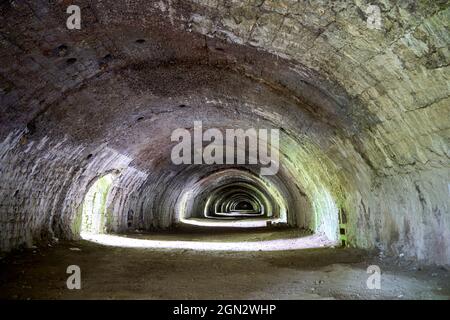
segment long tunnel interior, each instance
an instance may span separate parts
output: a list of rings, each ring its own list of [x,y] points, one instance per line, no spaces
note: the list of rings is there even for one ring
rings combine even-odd
[[[449,163],[450,112],[449,32],[450,10],[448,1],[350,1],[245,0],[75,1],[80,10],[81,28],[68,29],[68,1],[6,1],[0,3],[0,297],[9,299],[58,298],[251,298],[334,298],[338,299],[407,298],[449,299],[450,295],[450,176]],[[83,271],[82,290],[66,289],[66,266],[78,264]],[[373,290],[365,286],[370,264],[381,267],[383,287]],[[379,9],[381,26],[370,27],[368,5]],[[241,137],[244,147],[233,149]]]

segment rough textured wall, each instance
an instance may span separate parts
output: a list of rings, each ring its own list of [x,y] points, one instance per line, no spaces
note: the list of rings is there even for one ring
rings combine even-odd
[[[0,182],[1,198],[1,234],[0,238],[2,250],[9,250],[24,244],[30,246],[36,241],[56,237],[76,237],[79,230],[72,230],[79,227],[72,222],[80,212],[85,193],[93,182],[99,177],[99,173],[104,174],[113,170],[123,178],[118,181],[116,187],[121,190],[115,192],[117,197],[130,192],[130,184],[125,177],[137,184],[145,179],[145,175],[127,166],[131,160],[104,147],[98,149],[96,153],[87,155],[83,147],[79,146],[75,147],[67,140],[63,139],[57,142],[44,138],[36,142],[27,140],[27,131],[17,131],[8,136],[1,146],[2,153],[0,157],[2,178]],[[121,202],[121,209],[127,206],[127,200]]]
[[[129,210],[148,226],[169,226],[174,220],[175,195],[189,182],[189,175],[168,163],[170,133],[174,128],[191,126],[194,119],[202,119],[206,126],[217,127],[261,125],[279,127],[283,130],[282,163],[285,186],[300,198],[306,196],[309,200],[300,205],[310,228],[333,237],[335,231],[327,221],[336,220],[337,211],[344,210],[348,219],[350,245],[380,249],[438,263],[450,263],[449,160],[449,24],[450,9],[447,1],[374,1],[382,10],[382,30],[367,29],[365,10],[369,1],[202,1],[80,1],[83,14],[83,30],[70,32],[65,29],[65,5],[61,3],[6,1],[1,4],[0,37],[1,165],[1,213],[2,231],[2,248],[10,248],[48,231],[67,236],[79,204],[87,187],[94,177],[125,166],[124,182],[126,193],[117,187],[110,207],[115,217],[111,229],[123,230],[128,223]],[[18,132],[27,132],[25,141]],[[201,170],[192,175],[202,176]]]
[[[415,255],[419,258],[437,260],[442,263],[450,261],[449,235],[450,219],[448,190],[449,162],[448,138],[449,134],[449,34],[450,9],[447,1],[391,1],[369,2],[381,6],[383,27],[380,31],[367,28],[365,10],[369,1],[313,1],[200,1],[195,1],[203,11],[192,16],[192,29],[210,36],[220,35],[228,40],[261,48],[286,58],[293,59],[342,85],[350,96],[358,99],[375,117],[374,123],[363,127],[353,141],[376,176],[360,196],[363,200],[353,216],[352,239],[354,244],[369,247],[375,246]],[[355,198],[351,197],[349,207],[354,204]]]

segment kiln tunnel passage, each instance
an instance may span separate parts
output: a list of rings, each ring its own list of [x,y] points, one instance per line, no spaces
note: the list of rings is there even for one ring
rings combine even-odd
[[[108,197],[111,187],[114,178],[112,174],[107,174],[95,181],[86,194],[82,206],[82,213],[80,233],[103,233],[105,230],[105,222],[107,218],[107,214],[106,210]]]
[[[441,298],[450,296],[446,282],[448,271],[425,271],[423,278],[414,277],[420,268],[447,267],[450,263],[449,144],[449,1],[380,1],[367,11],[368,1],[206,1],[147,1],[79,0],[81,19],[80,28],[67,29],[67,4],[63,1],[0,1],[0,218],[1,284],[0,296],[27,298],[26,289],[16,285],[33,278],[31,297],[89,297],[212,298],[265,298],[272,287],[276,292],[274,298],[304,297],[323,298]],[[39,283],[37,273],[77,264],[86,263],[86,291],[60,293]],[[366,291],[367,266],[378,265],[393,285],[385,291]],[[198,273],[197,293],[190,292],[192,275],[175,267],[183,260]],[[117,286],[106,288],[101,281],[107,267],[118,277]],[[254,260],[261,264],[250,273],[241,268]],[[380,14],[381,24],[372,24],[368,12]],[[162,281],[179,283],[172,291]],[[235,290],[226,288],[227,281],[238,284]],[[20,269],[30,273],[30,278],[20,274]],[[138,272],[120,273],[133,267]]]

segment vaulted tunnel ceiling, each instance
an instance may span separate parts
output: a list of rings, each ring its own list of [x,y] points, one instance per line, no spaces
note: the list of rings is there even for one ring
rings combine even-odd
[[[232,170],[241,170],[234,181],[253,175],[288,213],[287,223],[325,233],[330,239],[336,239],[339,213],[346,215],[351,245],[367,248],[380,247],[436,262],[445,262],[450,260],[449,171],[449,41],[448,24],[450,12],[447,1],[377,1],[383,13],[382,30],[367,29],[365,12],[367,1],[171,1],[79,1],[82,14],[82,30],[68,30],[65,26],[67,1],[5,1],[0,4],[0,87],[1,115],[0,136],[2,227],[1,248],[11,248],[47,233],[74,238],[73,222],[88,187],[96,177],[112,171],[118,176],[111,201],[112,230],[119,231],[128,228],[128,213],[133,211],[132,226],[143,228],[168,228],[180,219],[180,206],[189,204],[193,213],[201,210],[203,190],[198,184],[231,168],[226,165],[204,166],[178,166],[171,163],[171,133],[178,128],[193,130],[194,121],[201,120],[205,128],[280,128],[280,171],[273,177],[258,177],[259,169],[254,166],[234,166]]]

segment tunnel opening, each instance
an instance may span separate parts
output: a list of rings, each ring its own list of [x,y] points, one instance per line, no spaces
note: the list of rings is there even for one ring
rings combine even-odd
[[[267,198],[263,196],[262,192],[256,188],[246,184],[231,184],[219,187],[210,193],[204,209],[204,217],[209,218],[230,218],[263,217],[268,217],[273,214],[270,210]]]
[[[193,180],[183,186],[183,191],[176,196],[174,222],[175,227],[167,229],[160,228],[152,229],[138,227],[139,218],[131,208],[123,212],[116,218],[125,225],[109,234],[92,232],[84,234],[83,239],[109,246],[143,248],[186,249],[200,251],[278,251],[328,247],[336,244],[335,240],[329,238],[322,232],[317,232],[305,224],[301,223],[299,217],[289,217],[289,211],[294,215],[312,215],[313,211],[308,211],[306,207],[301,210],[290,201],[292,190],[276,177],[265,177],[259,175],[251,169],[242,166],[228,169],[220,168]],[[198,166],[190,166],[189,170],[202,168]],[[97,184],[90,188],[98,190]],[[99,193],[106,192],[104,187]],[[146,191],[145,195],[152,195]]]
[[[82,205],[81,215],[80,236],[83,238],[90,234],[101,234],[106,232],[107,222],[107,203],[108,199],[114,179],[114,176],[111,172],[95,180],[89,188],[84,197]]]
[[[235,168],[231,169],[223,169],[208,175],[187,186],[179,198],[177,209],[177,221],[182,225],[194,225],[212,227],[223,227],[260,228],[269,226],[268,221],[278,224],[288,226],[287,219],[287,205],[283,199],[277,187],[267,179],[244,169]]]
[[[240,200],[236,203],[233,203],[231,208],[237,211],[242,211],[249,210],[253,212],[257,212],[255,207],[252,204],[252,203],[247,200]]]

